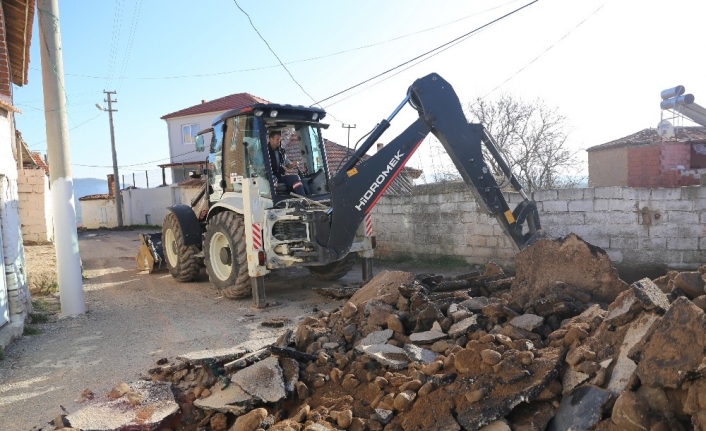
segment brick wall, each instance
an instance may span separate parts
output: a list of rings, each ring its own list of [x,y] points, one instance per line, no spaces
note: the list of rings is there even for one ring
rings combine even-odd
[[[662,164],[661,157],[661,148],[658,144],[649,146],[633,147],[628,149],[627,153],[628,167],[628,180],[627,185],[630,187],[658,187],[662,186],[661,175],[661,168]]]
[[[23,241],[27,244],[39,244],[51,242],[53,238],[53,224],[51,212],[51,197],[49,187],[49,180],[43,169],[24,169],[19,172],[18,183],[20,217],[22,224],[22,233]]]
[[[606,250],[617,266],[636,269],[695,268],[706,262],[706,187],[693,186],[668,189],[613,187],[547,190],[532,193],[538,205],[542,226],[551,237],[565,236],[572,231],[589,242]],[[377,256],[392,257],[401,255],[424,256],[458,256],[470,263],[483,263],[489,260],[511,267],[517,249],[494,218],[479,211],[465,183],[451,186],[418,188],[413,196],[384,196],[373,209],[375,234],[377,238]],[[517,193],[506,193],[512,209],[521,199]]]

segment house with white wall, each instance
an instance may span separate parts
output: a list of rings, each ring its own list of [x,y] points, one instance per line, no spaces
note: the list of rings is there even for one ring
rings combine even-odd
[[[28,84],[29,49],[32,36],[32,27],[35,10],[35,0],[0,0],[0,9],[0,347],[7,345],[13,338],[21,335],[24,328],[24,322],[31,310],[31,304],[26,274],[19,204],[19,173],[22,169],[22,151],[21,146],[16,138],[15,115],[20,112],[13,104],[13,85],[22,86]]]
[[[169,168],[172,172],[172,182],[178,183],[188,179],[188,173],[197,164],[205,161],[205,155],[195,151],[195,136],[201,130],[211,127],[212,121],[218,116],[232,109],[236,109],[257,103],[269,103],[268,101],[248,93],[237,93],[209,101],[203,100],[199,104],[167,114],[161,117],[167,124],[170,158]]]

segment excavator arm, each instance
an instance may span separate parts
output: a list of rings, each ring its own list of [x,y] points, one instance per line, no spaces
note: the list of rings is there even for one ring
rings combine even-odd
[[[403,101],[387,119],[380,122],[370,135],[331,180],[331,200],[330,228],[317,229],[319,242],[327,249],[330,259],[335,260],[341,259],[348,253],[358,227],[428,134],[432,133],[442,144],[483,209],[495,215],[501,225],[519,248],[523,248],[543,236],[536,204],[527,197],[518,181],[498,150],[493,140],[481,124],[471,124],[467,122],[460,102],[452,86],[437,74],[431,74],[415,81]],[[419,112],[419,118],[373,156],[362,162],[362,157],[389,126],[392,119],[408,102]],[[516,190],[525,198],[514,210],[510,210],[500,188],[485,161],[482,149],[483,144]]]

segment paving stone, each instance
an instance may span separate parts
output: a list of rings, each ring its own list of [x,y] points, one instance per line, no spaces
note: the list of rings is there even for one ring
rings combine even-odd
[[[409,336],[409,341],[413,343],[420,344],[431,344],[437,341],[442,339],[447,338],[447,334],[434,330],[429,331],[414,333]]]
[[[435,361],[438,355],[434,352],[430,350],[419,347],[413,344],[407,344],[404,346],[404,350],[410,360],[410,361],[414,361],[419,362],[423,364],[429,364]]]
[[[282,370],[276,357],[270,357],[241,370],[234,374],[231,379],[233,383],[239,386],[247,393],[266,402],[276,402],[286,397],[285,389]]]
[[[533,331],[544,323],[544,318],[540,316],[528,313],[516,317],[512,319],[509,323],[513,326],[527,331]]]
[[[456,338],[460,336],[465,334],[470,331],[479,329],[479,326],[477,322],[477,316],[473,315],[457,323],[455,323],[449,328],[448,335],[452,338]]]
[[[548,431],[586,430],[591,429],[601,420],[606,404],[610,398],[610,393],[603,389],[589,385],[578,387],[572,394],[563,397],[556,415],[547,428]]]
[[[393,336],[394,332],[392,329],[385,329],[387,330],[376,331],[369,334],[364,338],[360,342],[355,348],[360,351],[366,346],[382,344],[386,343],[389,339]]]

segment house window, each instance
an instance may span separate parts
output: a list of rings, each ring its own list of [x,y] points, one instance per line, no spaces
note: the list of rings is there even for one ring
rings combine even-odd
[[[200,128],[198,124],[192,124],[188,125],[182,125],[182,141],[183,145],[194,145],[195,141],[196,134],[199,132]]]

